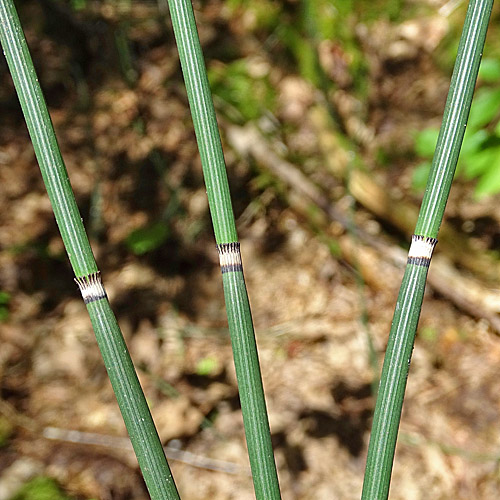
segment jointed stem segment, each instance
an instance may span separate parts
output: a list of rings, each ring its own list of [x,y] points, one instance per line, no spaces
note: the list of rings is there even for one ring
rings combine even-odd
[[[75,275],[90,316],[100,350],[147,486],[153,500],[178,500],[179,498],[163,449],[119,326],[109,304],[72,190],[50,118],[15,7],[12,0],[0,0],[0,38],[18,95],[58,226]]]
[[[362,500],[385,500],[388,495],[396,442],[410,361],[427,278],[427,273],[441,223],[456,167],[471,103],[492,7],[494,0],[471,0],[469,6],[459,46],[442,124],[423,201],[409,253],[407,264],[396,305],[381,377],[370,440],[362,496]]]
[[[261,377],[252,319],[243,273],[240,250],[230,196],[224,158],[216,119],[194,16],[190,0],[169,0],[170,11],[201,158],[209,204],[220,261],[228,320],[250,461],[256,496],[260,500],[280,500],[280,494]]]

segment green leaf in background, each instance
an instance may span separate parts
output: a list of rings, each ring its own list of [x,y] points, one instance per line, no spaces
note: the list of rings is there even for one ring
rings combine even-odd
[[[71,498],[64,493],[53,479],[46,477],[37,477],[24,484],[20,491],[10,500],[71,500]]]
[[[498,172],[500,164],[500,120],[491,131],[491,125],[500,117],[500,88],[483,87],[476,92],[476,96],[472,105],[468,121],[468,127],[464,139],[457,171],[467,179],[479,179],[474,193],[477,199],[500,192],[500,173]],[[422,131],[415,136],[415,150],[418,155],[424,158],[432,158],[438,135],[438,129],[429,128]],[[500,78],[500,61],[493,59],[487,59],[482,67],[483,80],[489,82],[497,82]],[[423,163],[415,169],[412,178],[412,188],[421,192],[425,187],[425,177],[428,172],[429,164]]]
[[[468,155],[467,159],[464,163],[464,173],[467,179],[480,178],[479,183],[481,183],[482,176],[486,175],[491,169],[495,168],[496,159],[500,152],[498,148],[490,148],[492,147],[479,150],[473,154]]]
[[[489,195],[497,193],[500,191],[500,148],[498,149],[489,150],[489,156],[491,161],[488,168],[478,182],[475,192],[476,199]]]
[[[321,86],[323,76],[319,62],[317,50],[313,45],[296,26],[284,23],[276,29],[276,36],[290,52],[293,56],[298,69],[299,74],[305,79],[317,87]]]
[[[416,191],[421,192],[425,188],[429,174],[430,170],[431,162],[423,162],[416,167],[413,172],[412,177],[412,188]]]
[[[196,371],[197,375],[204,376],[209,376],[216,372],[218,367],[218,361],[214,358],[209,356],[202,359],[197,363],[196,367]]]
[[[71,0],[70,3],[71,8],[72,8],[76,11],[85,9],[87,6],[87,1],[85,0]]]
[[[464,144],[462,148],[461,155],[461,159],[467,161],[469,157],[475,155],[482,147],[487,140],[489,136],[488,132],[482,128],[481,130],[471,133],[466,132],[464,140]]]
[[[276,2],[272,0],[229,0],[226,2],[229,9],[234,13],[235,11],[244,9],[245,15],[245,20],[246,28],[252,31],[271,30],[275,28],[282,18],[282,14],[283,6],[281,2]]]
[[[490,83],[494,83],[500,81],[500,60],[491,58],[486,58],[482,60],[482,62],[479,71],[479,77],[482,81]]]
[[[437,329],[429,326],[427,326],[420,329],[419,328],[418,334],[421,338],[429,342],[437,342],[439,333]]]
[[[137,255],[142,255],[158,248],[165,242],[168,237],[169,233],[167,225],[164,222],[160,221],[150,225],[132,231],[126,239],[125,242],[130,251],[131,251]]]
[[[440,130],[436,128],[427,128],[418,133],[415,138],[415,150],[418,155],[427,158],[432,158],[437,142],[438,135]]]
[[[10,300],[10,294],[7,292],[0,290],[0,322],[4,321],[8,318],[9,312],[8,307]]]
[[[339,22],[345,22],[345,18],[340,18],[338,10],[331,0],[305,0],[303,3],[303,9],[304,13],[303,22],[307,25],[308,29],[307,30],[308,34],[317,40],[331,40],[335,39],[337,30],[336,24]]]
[[[468,121],[468,127],[472,132],[490,123],[498,114],[500,110],[500,89],[482,88],[477,91],[475,99],[471,109]]]
[[[272,112],[275,106],[275,93],[268,80],[267,69],[264,63],[255,62],[250,63],[243,58],[226,65],[220,63],[212,65],[208,71],[208,77],[213,94],[221,99],[239,112],[241,116],[239,121],[247,121],[257,119],[267,111]]]

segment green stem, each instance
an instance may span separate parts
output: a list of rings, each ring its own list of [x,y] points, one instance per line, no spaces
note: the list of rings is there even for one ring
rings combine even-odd
[[[397,301],[394,317],[388,343],[379,387],[366,467],[362,499],[367,500],[382,500],[388,497],[395,448],[410,361],[424,292],[428,268],[426,266],[408,265],[405,272]]]
[[[173,26],[192,116],[201,159],[209,204],[217,244],[237,241],[237,233],[233,214],[225,163],[219,132],[204,61],[193,12],[192,6],[189,0],[169,0],[169,4]]]
[[[170,11],[200,153],[214,231],[220,258],[226,306],[247,443],[256,497],[261,500],[277,500],[281,498],[275,464],[253,325],[243,273],[240,250],[232,208],[223,152],[209,85],[192,7],[190,0],[169,0]]]
[[[37,77],[19,19],[12,0],[0,0],[0,38],[22,108],[44,181],[64,244],[89,313],[99,347],[143,475],[152,499],[178,500],[179,498],[163,449],[123,337],[108,301],[74,196],[48,111]]]
[[[493,0],[470,1],[457,53],[457,57],[452,76],[441,127],[421,208],[416,225],[415,234],[436,238],[441,224],[459,156],[471,105],[490,17],[493,4]]]
[[[369,447],[362,496],[362,500],[383,500],[388,498],[395,449],[410,361],[424,293],[428,269],[438,234],[455,171],[468,117],[492,7],[493,0],[472,0],[469,5],[459,46],[438,141],[426,189],[409,253],[408,261],[396,305],[381,377]]]
[[[280,494],[271,441],[263,388],[261,378],[256,345],[246,287],[242,271],[223,272],[223,282],[227,313],[235,364],[237,370],[238,384],[243,416],[249,451],[249,457],[257,499],[280,499]]]

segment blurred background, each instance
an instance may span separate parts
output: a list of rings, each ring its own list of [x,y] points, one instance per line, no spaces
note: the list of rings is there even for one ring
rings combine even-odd
[[[285,499],[357,499],[360,495],[376,386],[406,256],[440,123],[467,4],[459,0],[210,0],[194,4],[226,155],[230,185],[259,348],[282,492]],[[45,0],[16,2],[76,196],[113,307],[131,351],[183,500],[254,499],[224,308],[220,272],[201,169],[166,1]],[[85,499],[136,500],[148,498],[76,284],[60,239],[4,58],[0,60],[0,500]],[[499,284],[500,201],[500,9],[495,6],[469,126],[431,270],[410,372],[391,489],[391,499],[493,499],[500,490]]]

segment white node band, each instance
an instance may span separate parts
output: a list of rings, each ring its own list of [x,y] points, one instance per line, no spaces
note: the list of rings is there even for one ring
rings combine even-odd
[[[412,235],[412,242],[408,254],[408,263],[416,265],[420,265],[428,267],[430,263],[434,249],[437,243],[437,239],[429,237],[425,237],[420,235]]]
[[[75,278],[75,282],[77,283],[79,287],[85,304],[106,298],[107,296],[101,280],[100,272],[98,270],[97,272],[90,274],[86,276],[80,277]]]
[[[217,245],[219,255],[219,259],[222,273],[231,272],[240,272],[243,270],[242,266],[242,262],[240,250],[240,244],[236,242],[231,243],[226,243]]]

